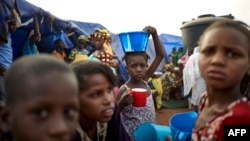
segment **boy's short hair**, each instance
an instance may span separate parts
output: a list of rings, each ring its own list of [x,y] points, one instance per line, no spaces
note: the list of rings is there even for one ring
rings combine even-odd
[[[14,105],[21,100],[23,100],[23,97],[27,95],[25,95],[25,91],[24,89],[29,87],[27,83],[30,78],[34,78],[47,74],[51,72],[66,73],[70,73],[70,72],[74,75],[72,71],[67,64],[55,58],[48,54],[38,54],[40,55],[35,55],[25,56],[20,58],[13,62],[13,63],[7,71],[5,77],[5,84],[7,99],[6,97],[6,102],[7,106]]]
[[[78,81],[79,89],[82,90],[86,89],[88,86],[88,82],[86,78],[86,76],[90,76],[96,74],[101,74],[105,76],[108,81],[112,86],[116,86],[116,79],[114,74],[110,67],[106,65],[99,62],[94,61],[90,60],[84,60],[82,61],[78,61],[70,65],[73,70],[74,71]]]

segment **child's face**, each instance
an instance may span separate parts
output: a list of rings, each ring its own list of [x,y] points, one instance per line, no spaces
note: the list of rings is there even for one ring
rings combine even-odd
[[[104,75],[100,74],[93,74],[95,75],[85,76],[85,80],[86,78],[88,83],[87,88],[83,90],[81,90],[80,95],[80,118],[83,119],[91,120],[92,121],[107,122],[111,119],[113,115],[115,102],[113,92],[113,88]]]
[[[77,82],[72,74],[56,74],[52,72],[44,76],[30,79],[29,83],[30,87],[24,92],[27,92],[27,96],[21,100],[11,109],[9,119],[9,123],[10,129],[13,134],[15,141],[71,141],[74,136],[76,126],[78,122],[78,109],[79,105],[77,95],[78,90],[77,86]]]
[[[147,70],[147,66],[148,66],[146,61],[144,57],[140,55],[136,55],[138,56],[130,56],[130,58],[128,58],[128,62],[126,63],[128,63],[126,67],[127,71],[130,75],[130,77],[134,79],[140,81],[138,80],[142,80],[145,76],[145,74]]]
[[[229,88],[236,85],[236,87],[239,85],[243,77],[247,72],[249,68],[249,45],[247,39],[245,35],[239,31],[231,28],[227,28],[216,28],[209,31],[204,37],[201,43],[200,50],[199,65],[201,72],[201,74],[205,80],[208,87],[210,86],[221,89]]]
[[[79,49],[83,49],[86,43],[86,41],[82,39],[79,39],[77,42],[77,46]]]

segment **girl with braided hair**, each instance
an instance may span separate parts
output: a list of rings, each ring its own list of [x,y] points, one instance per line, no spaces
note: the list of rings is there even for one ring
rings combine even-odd
[[[146,52],[127,52],[124,57],[126,65],[126,69],[129,75],[129,78],[127,82],[119,88],[116,100],[119,106],[123,120],[123,122],[131,138],[131,140],[135,140],[133,133],[139,125],[145,122],[149,122],[154,123],[155,121],[155,110],[154,103],[152,95],[150,88],[147,83],[149,78],[153,75],[158,66],[164,57],[164,53],[163,48],[158,36],[157,32],[155,28],[150,26],[146,26],[143,30],[149,32],[152,36],[154,44],[156,54],[154,59],[150,66],[148,66],[148,61],[149,57]],[[132,94],[129,90],[133,88],[142,88],[147,89],[147,95],[146,106],[142,107],[136,107],[132,106],[133,100]]]

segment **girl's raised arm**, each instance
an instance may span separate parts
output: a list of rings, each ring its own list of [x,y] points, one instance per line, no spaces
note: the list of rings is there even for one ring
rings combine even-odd
[[[152,76],[159,65],[164,57],[164,52],[163,47],[158,36],[158,34],[156,28],[155,28],[151,26],[147,26],[142,30],[144,31],[148,31],[152,36],[154,44],[155,51],[156,55],[154,59],[147,70],[145,77],[145,80],[149,80],[147,79]]]

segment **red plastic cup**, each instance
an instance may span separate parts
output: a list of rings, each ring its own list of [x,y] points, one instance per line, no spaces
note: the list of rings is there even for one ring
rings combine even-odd
[[[144,107],[146,105],[147,91],[146,89],[140,88],[134,88],[130,90],[132,91],[131,92],[133,96],[134,102],[132,104],[133,106],[138,107]]]

